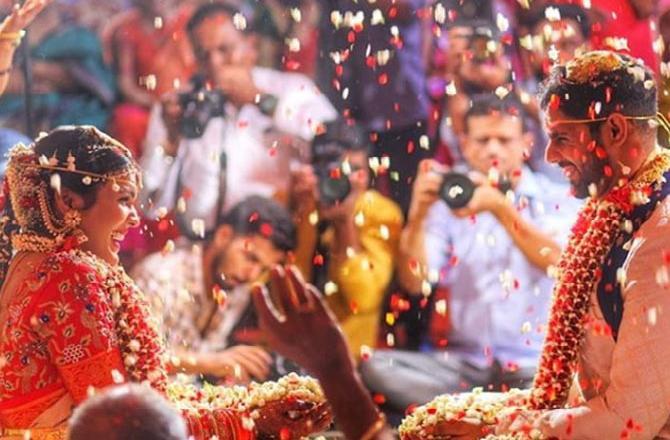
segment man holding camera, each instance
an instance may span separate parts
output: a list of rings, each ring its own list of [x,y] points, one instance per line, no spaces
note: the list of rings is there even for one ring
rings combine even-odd
[[[226,4],[207,2],[196,11],[186,26],[197,57],[200,72],[187,93],[166,95],[162,105],[154,110],[151,118],[143,160],[145,175],[143,199],[155,208],[176,209],[181,218],[182,233],[200,235],[214,226],[216,217],[247,196],[256,194],[268,197],[287,195],[289,175],[289,163],[300,156],[300,146],[308,144],[323,122],[337,117],[335,110],[309,79],[302,75],[255,67],[256,59],[255,38],[243,16]]]
[[[542,345],[542,334],[548,312],[552,281],[547,274],[549,268],[556,264],[560,251],[559,241],[566,237],[577,207],[570,200],[567,187],[558,186],[523,165],[532,145],[532,136],[526,128],[521,104],[509,98],[502,100],[494,95],[476,95],[465,119],[465,131],[461,143],[468,166],[462,175],[431,161],[422,162],[413,190],[413,199],[407,224],[401,235],[398,270],[399,281],[409,291],[429,295],[433,285],[449,288],[450,298],[433,304],[437,313],[448,314],[453,328],[438,344],[443,350],[423,352],[377,351],[370,361],[362,365],[364,377],[371,388],[384,394],[391,405],[400,410],[413,403],[425,403],[438,394],[454,392],[474,386],[489,386],[496,389],[529,385],[533,377]]]
[[[298,247],[296,251],[296,262],[307,279],[326,292],[328,302],[335,313],[348,341],[354,357],[359,358],[362,346],[374,347],[377,341],[378,327],[383,299],[392,277],[403,218],[399,207],[392,201],[369,187],[368,155],[371,147],[365,132],[357,126],[339,120],[326,125],[326,131],[314,138],[313,145],[312,165],[306,165],[295,171],[292,196],[298,227]]]

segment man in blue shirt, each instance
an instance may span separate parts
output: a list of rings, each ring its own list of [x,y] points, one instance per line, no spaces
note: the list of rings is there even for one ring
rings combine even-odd
[[[511,98],[501,99],[494,95],[475,96],[465,119],[466,129],[460,143],[467,163],[464,171],[476,186],[471,200],[463,208],[451,209],[439,194],[447,169],[433,161],[422,161],[414,187],[408,222],[402,234],[397,271],[400,283],[409,291],[429,295],[435,285],[450,290],[449,300],[434,302],[435,312],[449,315],[452,326],[445,350],[421,352],[386,350],[377,351],[369,362],[362,364],[363,376],[373,390],[384,394],[391,405],[401,409],[412,403],[425,403],[438,394],[460,391],[475,386],[499,389],[506,386],[519,387],[530,384],[539,357],[549,305],[552,281],[548,274],[556,263],[561,250],[559,243],[566,238],[578,207],[569,194],[568,188],[555,184],[542,175],[533,172],[524,164],[532,149],[532,134],[527,131],[521,104]]]

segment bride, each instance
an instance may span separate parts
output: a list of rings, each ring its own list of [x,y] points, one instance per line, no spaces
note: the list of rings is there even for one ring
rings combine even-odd
[[[235,401],[236,391],[228,396],[223,388],[211,387],[208,393],[171,387],[167,379],[164,349],[156,323],[150,318],[145,298],[119,264],[118,251],[126,233],[139,223],[135,205],[140,185],[140,171],[128,150],[121,144],[93,127],[60,127],[27,147],[18,145],[11,153],[3,193],[4,214],[0,223],[0,439],[23,439],[29,429],[31,439],[65,439],[65,427],[74,407],[85,399],[91,390],[126,381],[147,383],[173,400],[182,411],[192,435],[198,438],[244,439],[257,437],[299,437],[320,430],[331,422],[330,410],[321,396],[304,392],[308,386],[297,377],[281,392],[269,395],[266,389],[256,408],[253,399],[247,399],[244,406]],[[272,391],[281,388],[280,384],[271,384]]]

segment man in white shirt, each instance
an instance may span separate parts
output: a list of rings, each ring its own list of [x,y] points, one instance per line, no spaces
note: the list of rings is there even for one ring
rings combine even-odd
[[[414,187],[408,222],[401,237],[398,271],[399,281],[410,292],[430,294],[430,284],[450,289],[449,301],[437,301],[434,306],[438,313],[448,314],[452,327],[450,333],[444,335],[446,349],[426,352],[378,351],[362,367],[365,380],[373,390],[383,393],[390,404],[400,410],[413,403],[425,403],[438,394],[454,392],[473,386],[490,386],[494,388],[530,385],[540,353],[551,293],[551,280],[546,273],[549,266],[555,264],[560,251],[559,240],[566,238],[577,207],[566,186],[559,186],[524,165],[532,144],[532,137],[524,123],[522,106],[510,97],[503,100],[492,94],[473,97],[472,106],[466,115],[466,131],[461,142],[470,177],[476,185],[472,199],[462,208],[450,208],[440,194],[447,170],[434,161],[422,162]],[[501,188],[508,181],[509,191],[505,194],[490,181],[494,175],[507,176],[499,182]]]
[[[323,122],[336,118],[335,110],[310,79],[302,75],[255,67],[256,58],[255,37],[250,33],[244,18],[228,5],[220,3],[209,3],[200,7],[190,20],[187,28],[194,47],[205,89],[221,94],[225,103],[204,125],[201,137],[189,138],[184,137],[183,121],[184,99],[177,94],[166,96],[162,105],[152,110],[142,164],[145,174],[143,201],[152,216],[165,209],[177,211],[183,233],[197,236],[212,229],[219,215],[247,196],[255,194],[267,197],[281,197],[286,195],[290,178],[289,167],[292,161],[305,159],[308,144]],[[202,99],[204,95],[195,94],[189,101],[196,102]]]

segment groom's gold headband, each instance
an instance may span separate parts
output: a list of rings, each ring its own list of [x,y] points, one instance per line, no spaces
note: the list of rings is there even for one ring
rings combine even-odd
[[[670,137],[670,122],[666,116],[662,112],[657,112],[656,115],[630,116],[623,115],[625,119],[634,120],[655,120],[666,132]],[[566,119],[548,123],[549,126],[568,124],[581,124],[598,122],[602,122],[607,120],[610,116],[605,116],[607,117],[578,119]]]

